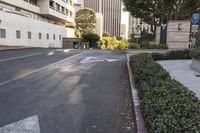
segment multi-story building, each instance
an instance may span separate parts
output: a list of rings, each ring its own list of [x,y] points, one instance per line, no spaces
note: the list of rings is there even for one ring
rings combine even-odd
[[[136,18],[132,16],[131,15],[130,13],[129,20],[129,37],[130,39],[138,36],[142,33],[140,32],[146,31],[144,32],[151,33],[151,25],[148,24],[142,21],[141,20],[140,18]]]
[[[74,23],[74,17],[75,13],[73,0],[1,0],[0,3],[0,45],[16,45],[36,47],[62,47],[62,37],[74,37],[74,30],[68,27],[73,27]]]
[[[103,14],[103,31],[108,33],[112,35],[112,36],[116,36],[119,37],[120,35],[121,17],[121,8],[122,4],[121,0],[84,0],[84,7],[86,7],[94,9],[97,13],[99,12]]]

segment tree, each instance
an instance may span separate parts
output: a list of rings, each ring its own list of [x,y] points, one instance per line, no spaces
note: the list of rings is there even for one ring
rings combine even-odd
[[[193,12],[197,11],[197,10],[200,6],[200,0],[123,0],[127,10],[130,11],[133,16],[137,18],[141,18],[142,20],[143,21],[155,27],[162,24],[166,24],[168,20],[179,20],[190,19]],[[152,29],[152,31],[155,31],[155,29]]]
[[[79,10],[76,14],[75,18],[76,26],[82,33],[93,32],[94,32],[94,30],[96,22],[96,16],[94,10],[93,10],[89,8],[86,8]]]
[[[75,35],[77,38],[81,38],[81,34],[80,30],[76,28],[75,31]]]
[[[89,33],[84,33],[82,36],[83,41],[88,42],[89,42],[89,47],[92,48],[97,48],[97,43],[100,39],[99,35],[94,33],[88,32]]]

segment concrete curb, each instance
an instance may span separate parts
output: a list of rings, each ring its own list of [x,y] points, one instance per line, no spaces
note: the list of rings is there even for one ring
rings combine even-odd
[[[135,84],[133,78],[134,80],[131,68],[129,62],[129,56],[127,55],[128,62],[127,63],[127,67],[128,69],[130,82],[132,94],[133,103],[134,107],[135,121],[137,132],[138,133],[147,133],[146,129],[145,128],[144,120],[142,116],[142,114],[140,110],[140,105],[139,100],[138,91],[135,87]]]

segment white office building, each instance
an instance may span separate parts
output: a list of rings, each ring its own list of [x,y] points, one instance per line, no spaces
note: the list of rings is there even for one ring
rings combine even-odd
[[[84,0],[84,7],[86,7],[94,9],[94,11],[98,13],[102,13],[103,17],[103,31],[108,33],[112,36],[115,36],[120,37],[121,18],[121,12],[122,0]]]
[[[63,37],[74,37],[74,31],[73,27],[75,23],[74,18],[75,14],[74,5],[74,0],[0,0],[0,45],[15,46],[19,46],[42,47],[57,47],[62,48],[62,41]]]
[[[151,30],[151,25],[148,24],[144,22],[139,18],[136,18],[132,16],[131,15],[130,13],[129,20],[129,37],[130,39],[138,36],[142,33],[140,32],[144,32],[145,31],[147,33],[152,33]]]

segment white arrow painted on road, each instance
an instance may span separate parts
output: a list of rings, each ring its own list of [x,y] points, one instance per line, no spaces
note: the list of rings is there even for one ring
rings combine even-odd
[[[10,124],[0,128],[0,133],[40,133],[39,123],[38,120],[38,116],[36,115],[29,117],[23,120],[21,120],[17,122]]]
[[[87,57],[83,60],[80,62],[82,64],[96,62],[106,62],[104,61],[110,62],[114,62],[120,60],[118,59],[109,59],[105,58],[99,59],[96,57],[90,56],[92,57]]]

